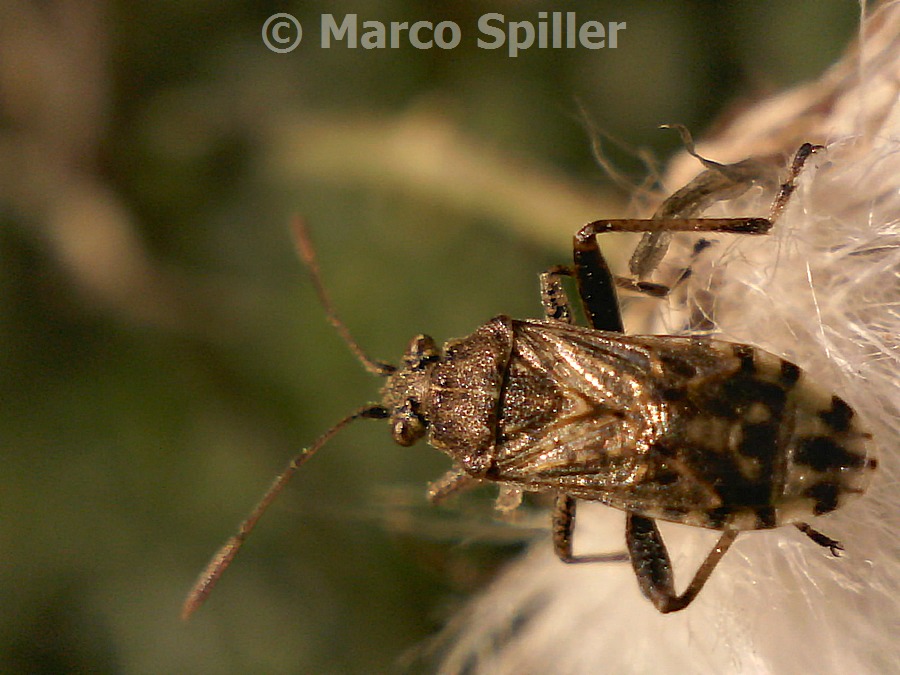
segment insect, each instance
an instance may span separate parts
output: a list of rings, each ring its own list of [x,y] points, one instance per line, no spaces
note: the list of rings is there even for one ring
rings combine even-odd
[[[301,465],[350,422],[361,418],[389,420],[393,441],[404,447],[423,439],[452,458],[453,468],[428,488],[433,503],[485,480],[501,485],[498,504],[512,509],[523,491],[555,493],[551,535],[557,556],[566,563],[630,560],[642,593],[663,613],[681,610],[691,604],[739,533],[791,524],[836,556],[843,546],[808,525],[806,519],[833,511],[864,492],[875,467],[870,435],[861,429],[853,409],[839,397],[817,387],[796,365],[755,347],[702,337],[624,335],[616,286],[661,296],[669,289],[643,279],[661,258],[671,231],[766,234],[788,202],[805,160],[819,147],[805,144],[796,153],[786,181],[780,184],[768,218],[696,218],[710,202],[745,192],[760,174],[752,160],[724,166],[698,156],[686,130],[678,126],[689,152],[702,161],[707,169],[663,203],[654,218],[645,220],[601,220],[585,224],[574,237],[574,264],[554,267],[539,275],[544,319],[525,321],[497,315],[465,338],[448,341],[441,350],[427,334],[413,337],[397,367],[369,359],[338,318],[322,284],[318,264],[305,227],[299,220],[295,228],[298,247],[329,320],[368,371],[386,378],[379,403],[364,406],[343,419],[290,461],[239,529],[214,556],[185,601],[183,616],[188,618],[205,599],[270,504]],[[573,545],[577,500],[598,501],[626,512],[626,554],[575,555]],[[656,519],[722,531],[721,536],[683,592],[676,592],[671,562]],[[635,279],[613,277],[597,245],[597,234],[612,232],[647,232],[631,261]],[[576,326],[561,278],[573,276],[590,327]]]

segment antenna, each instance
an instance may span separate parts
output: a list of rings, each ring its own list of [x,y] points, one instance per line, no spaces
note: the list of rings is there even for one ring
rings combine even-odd
[[[240,525],[237,532],[217,551],[198,578],[184,602],[181,615],[183,620],[188,620],[209,595],[221,576],[230,565],[245,541],[270,505],[275,500],[298,469],[338,432],[356,419],[385,419],[389,413],[383,406],[375,404],[362,407],[341,420],[316,439],[312,445],[295,455],[284,470],[278,475],[248,516]],[[370,359],[352,336],[347,328],[337,315],[322,282],[318,263],[308,230],[303,219],[297,216],[292,224],[297,252],[309,271],[316,292],[329,321],[365,368],[373,374],[387,376],[395,372],[396,367]]]
[[[292,221],[292,229],[298,254],[308,269],[316,292],[330,322],[357,358],[370,373],[382,376],[387,376],[395,372],[396,368],[392,365],[371,359],[354,339],[345,325],[338,316],[322,282],[320,271],[314,248],[303,218],[298,216]]]
[[[371,419],[385,419],[388,415],[388,411],[380,405],[370,405],[359,409],[341,420],[320,436],[312,445],[295,455],[284,470],[279,474],[248,516],[240,525],[237,532],[217,551],[196,581],[183,604],[181,616],[182,620],[188,620],[205,600],[219,579],[234,559],[243,544],[269,506],[274,501],[297,470],[338,432],[353,421],[364,418]]]

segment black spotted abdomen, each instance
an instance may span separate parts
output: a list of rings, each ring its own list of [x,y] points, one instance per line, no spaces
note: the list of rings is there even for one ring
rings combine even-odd
[[[831,512],[865,491],[877,462],[873,456],[871,436],[860,428],[856,413],[843,399],[816,386],[811,377],[789,362],[761,350],[744,345],[713,343],[717,352],[737,358],[737,371],[690,389],[674,427],[680,452],[677,460],[702,485],[706,506],[663,514],[658,517],[704,527],[748,530],[771,528]],[[673,438],[665,442],[671,447]]]

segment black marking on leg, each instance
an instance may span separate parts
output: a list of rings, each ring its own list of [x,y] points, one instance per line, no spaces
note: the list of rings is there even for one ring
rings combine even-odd
[[[854,413],[853,409],[844,401],[839,396],[832,396],[832,408],[828,411],[819,412],[819,417],[830,427],[835,431],[840,432],[845,432],[849,430]]]
[[[552,310],[546,313],[546,318],[569,323],[570,321],[570,317],[567,305],[556,303],[552,303]]]
[[[824,148],[824,146],[804,143],[798,150],[791,164],[789,177],[786,182],[782,183],[770,209],[769,221],[774,223],[780,216],[796,188],[796,180],[809,156],[813,153]]]
[[[626,522],[626,541],[631,560],[641,591],[662,614],[681,610],[688,606],[702,589],[713,571],[737,536],[737,530],[725,530],[714,547],[700,566],[684,592],[680,596],[675,592],[674,577],[669,556],[661,535],[654,521],[648,518],[629,513]]]
[[[865,460],[863,456],[850,452],[832,438],[827,436],[805,438],[800,440],[794,457],[795,461],[809,466],[818,471],[840,470],[850,468],[858,468],[862,466]]]
[[[596,242],[596,235],[582,235],[583,230],[576,235],[573,248],[574,264],[578,289],[589,322],[594,329],[623,333],[624,329],[614,279],[604,258]]]
[[[704,228],[704,231],[719,231],[743,234],[765,234],[772,228],[772,222],[766,218],[745,218],[743,219],[735,219],[734,223],[729,224],[728,228],[720,230],[711,228]]]
[[[572,323],[571,309],[566,293],[559,280],[560,276],[572,276],[573,270],[566,266],[557,265],[550,268],[540,275],[541,293],[542,304],[544,308],[545,318],[560,321],[567,323]]]
[[[629,559],[628,554],[622,552],[587,555],[575,555],[573,551],[573,540],[576,518],[576,499],[569,495],[560,494],[557,498],[552,518],[552,533],[555,552],[561,561],[568,563],[625,562]]]
[[[626,524],[626,541],[633,568],[643,595],[652,602],[662,612],[668,612],[668,602],[676,597],[671,563],[667,551],[655,522],[651,519],[629,513]]]

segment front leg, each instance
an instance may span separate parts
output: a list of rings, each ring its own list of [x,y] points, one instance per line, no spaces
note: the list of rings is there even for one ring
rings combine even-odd
[[[430,503],[435,505],[440,503],[452,495],[470,488],[480,483],[480,480],[472,476],[461,468],[457,467],[448,471],[439,478],[428,485],[427,498]]]
[[[573,323],[572,315],[569,300],[560,280],[560,276],[572,276],[572,270],[568,267],[559,265],[550,268],[540,275],[541,299],[545,318],[569,323]]]
[[[764,218],[678,218],[674,219],[612,219],[593,221],[582,227],[576,234],[574,240],[575,271],[577,278],[579,291],[586,315],[593,328],[614,332],[625,332],[615,286],[662,298],[669,293],[668,287],[638,279],[630,280],[613,277],[597,243],[597,235],[610,232],[635,232],[666,233],[676,231],[703,232],[721,232],[751,234],[766,234],[771,227],[771,221]],[[691,273],[686,271],[685,276]]]
[[[566,266],[553,266],[540,275],[541,299],[545,318],[570,323],[574,322],[568,297],[562,285],[560,276],[573,276],[573,269]],[[612,277],[616,287],[658,298],[666,297],[672,289],[664,285],[616,275]],[[595,274],[591,279],[586,279],[581,284],[597,284],[597,278],[602,279],[603,288],[593,290],[590,294],[592,298],[596,298],[596,305],[618,299],[609,293],[606,279]],[[585,270],[592,266],[589,258],[600,254],[598,249],[576,257],[580,264],[578,269]],[[597,313],[602,314],[603,310],[598,309]]]
[[[586,317],[592,328],[613,332],[624,333],[624,328],[616,288],[615,280],[598,246],[595,234],[591,233],[584,234],[587,225],[575,235],[573,247],[574,265],[578,289]]]
[[[624,281],[613,276],[597,244],[597,235],[609,232],[663,232],[680,231],[703,232],[725,232],[751,234],[764,234],[771,228],[771,221],[763,218],[678,218],[674,219],[612,219],[593,221],[582,227],[575,236],[573,249],[576,275],[579,291],[586,315],[593,328],[614,332],[624,332],[616,288],[617,285],[651,295],[664,296],[668,291],[667,287],[639,280]]]

